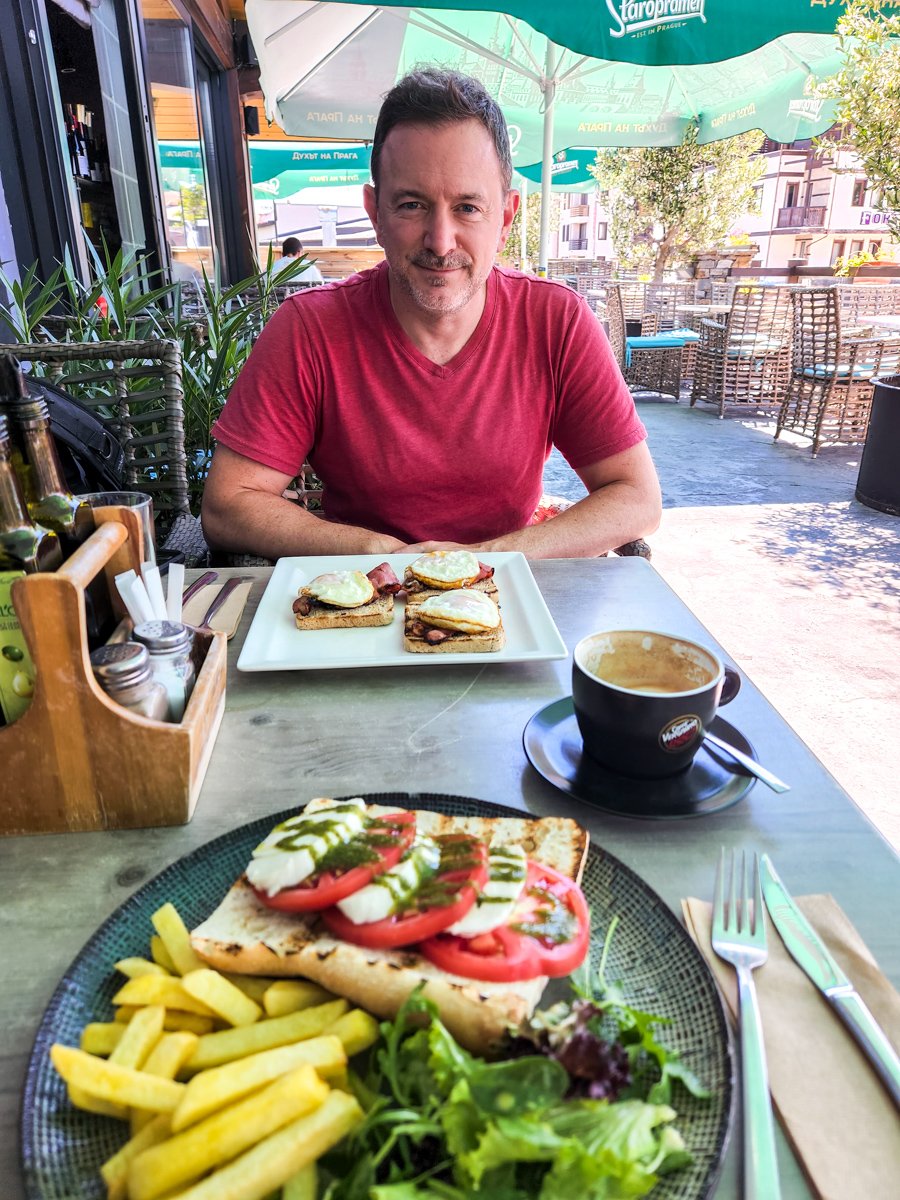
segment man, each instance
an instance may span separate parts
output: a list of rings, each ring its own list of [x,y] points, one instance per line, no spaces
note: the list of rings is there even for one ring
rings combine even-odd
[[[282,245],[282,257],[275,263],[274,273],[278,275],[297,261],[304,254],[303,245],[297,237],[288,237]],[[318,267],[314,263],[310,263],[305,269],[296,276],[289,282],[310,283],[322,284],[324,280]]]
[[[518,195],[510,190],[511,158],[505,122],[498,107],[477,80],[431,67],[410,74],[387,94],[375,131],[371,159],[373,186],[365,187],[364,202],[387,260],[377,268],[289,299],[269,321],[213,429],[218,443],[204,494],[203,525],[210,545],[263,555],[386,553],[466,545],[486,551],[518,550],[532,557],[595,556],[653,531],[660,517],[659,487],[641,423],[596,317],[569,288],[495,267],[517,209]],[[551,521],[529,525],[542,491],[542,468],[554,442],[579,474],[590,494]],[[325,520],[284,499],[282,493],[307,457],[324,485]]]

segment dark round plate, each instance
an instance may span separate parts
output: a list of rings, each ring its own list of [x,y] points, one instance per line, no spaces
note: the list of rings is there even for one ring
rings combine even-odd
[[[142,887],[112,914],[82,949],[61,980],[42,1019],[30,1057],[22,1109],[22,1159],[27,1200],[105,1200],[99,1167],[128,1137],[123,1123],[78,1111],[69,1105],[65,1087],[51,1066],[48,1051],[53,1042],[76,1044],[87,1021],[112,1019],[111,997],[121,983],[112,966],[121,957],[147,953],[152,913],[167,900],[173,902],[190,929],[211,913],[246,865],[253,848],[275,824],[297,810],[285,810],[236,829],[180,859]],[[663,1043],[679,1051],[712,1093],[708,1101],[696,1100],[679,1088],[676,1095],[677,1125],[694,1157],[693,1165],[664,1178],[654,1192],[654,1200],[701,1200],[709,1195],[717,1179],[728,1136],[733,1090],[733,1067],[730,1037],[714,980],[694,943],[663,900],[624,864],[600,849],[590,848],[582,885],[592,912],[594,962],[611,918],[620,918],[607,964],[608,978],[621,981],[629,1001],[672,1022],[660,1028]],[[424,794],[388,793],[365,796],[367,802],[428,809],[463,816],[528,816],[505,807],[464,797]]]
[[[687,770],[669,778],[656,780],[632,778],[607,770],[583,751],[583,743],[574,712],[572,698],[566,697],[543,708],[531,718],[523,734],[524,749],[531,764],[547,781],[573,797],[616,815],[645,819],[672,819],[707,815],[731,806],[744,796],[757,780],[725,753],[704,744]],[[710,730],[752,757],[756,757],[753,747],[739,731],[718,715]]]

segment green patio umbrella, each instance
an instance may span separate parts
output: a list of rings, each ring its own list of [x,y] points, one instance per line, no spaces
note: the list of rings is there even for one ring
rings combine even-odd
[[[499,101],[509,125],[515,165],[542,162],[542,191],[549,195],[553,152],[568,147],[678,145],[693,122],[701,144],[758,128],[774,140],[786,142],[823,132],[833,122],[833,106],[810,94],[816,79],[834,73],[840,62],[833,30],[843,4],[811,4],[809,0],[758,0],[749,8],[733,0],[506,0],[485,12],[483,0],[438,0],[428,8],[321,3],[310,0],[246,0],[247,19],[259,63],[267,113],[291,134],[371,139],[382,95],[413,65],[428,62],[451,66],[479,77]],[[545,265],[546,230],[542,230],[541,265]]]
[[[253,195],[259,199],[284,199],[306,188],[344,186],[369,183],[370,145],[322,145],[283,142],[279,143],[250,143],[250,164]]]

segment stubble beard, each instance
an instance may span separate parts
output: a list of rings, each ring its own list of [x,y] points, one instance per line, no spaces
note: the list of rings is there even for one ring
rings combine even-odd
[[[403,292],[419,307],[432,314],[449,315],[464,309],[481,290],[486,282],[487,274],[476,273],[471,259],[464,255],[450,255],[440,258],[420,252],[398,261],[389,259],[389,266],[395,280]],[[413,279],[412,270],[416,266],[435,269],[459,268],[468,272],[461,289],[448,294],[449,281],[437,275],[425,284],[419,284]]]

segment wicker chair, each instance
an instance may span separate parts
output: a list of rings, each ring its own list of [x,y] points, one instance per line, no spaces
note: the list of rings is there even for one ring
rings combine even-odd
[[[773,411],[780,407],[790,380],[791,345],[790,330],[791,310],[789,289],[782,287],[747,285],[735,289],[729,312],[723,319],[703,319],[700,323],[700,335],[691,393],[691,406],[700,401],[716,405],[722,418],[728,408],[752,409],[756,411]]]
[[[864,442],[867,433],[874,389],[873,376],[897,372],[900,361],[900,340],[886,337],[847,337],[842,332],[843,317],[840,290],[835,287],[799,290],[793,294],[793,366],[790,384],[778,417],[775,439],[785,430],[811,438],[813,457],[823,445]]]
[[[682,359],[685,346],[696,339],[696,335],[688,330],[658,331],[659,313],[646,313],[642,325],[642,330],[647,330],[639,337],[626,337],[621,285],[609,284],[607,296],[607,315],[610,343],[624,377],[632,391],[647,391],[679,398],[682,374]]]
[[[96,413],[122,443],[125,453],[125,474],[122,485],[152,494],[155,514],[165,532],[180,515],[191,516],[185,450],[181,349],[175,340],[151,339],[145,341],[57,342],[0,345],[0,352],[10,352],[24,363],[42,369],[33,373],[54,382]]]

